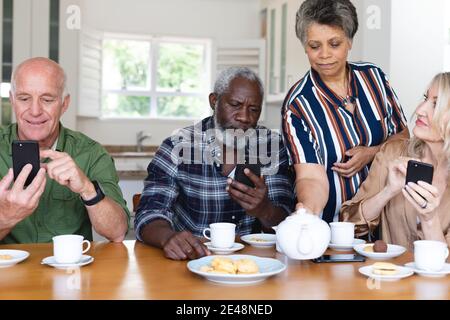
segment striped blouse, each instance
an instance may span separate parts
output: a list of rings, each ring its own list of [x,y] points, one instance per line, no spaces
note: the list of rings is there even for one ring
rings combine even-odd
[[[331,169],[334,162],[345,162],[349,159],[345,155],[346,151],[357,146],[376,146],[384,142],[388,137],[401,131],[406,127],[406,120],[396,95],[383,71],[378,67],[370,63],[348,63],[350,86],[349,91],[355,102],[355,109],[353,114],[343,107],[343,99],[326,86],[316,71],[312,69],[299,81],[291,88],[284,102],[282,110],[282,119],[283,135],[291,160],[294,164],[311,163],[320,164],[325,167],[330,186],[329,198],[321,217],[328,222],[337,221],[339,217],[339,211],[342,203],[352,198],[368,174],[369,165],[365,166],[362,170],[350,178],[344,178]]]

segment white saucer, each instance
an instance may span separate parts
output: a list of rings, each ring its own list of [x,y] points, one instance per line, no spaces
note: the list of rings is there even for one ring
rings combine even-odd
[[[444,268],[438,271],[429,271],[416,268],[414,261],[409,263],[406,263],[405,266],[409,268],[419,275],[427,277],[443,277],[449,274],[450,274],[450,263],[445,263]]]
[[[366,243],[366,241],[361,239],[357,239],[355,238],[352,245],[342,245],[330,243],[328,247],[336,251],[351,251],[353,250],[353,246]]]
[[[68,264],[64,263],[57,263],[53,256],[51,256],[44,258],[41,262],[41,264],[45,264],[56,268],[65,269],[70,268],[79,267],[90,264],[94,261],[94,257],[87,255],[82,255],[82,257],[80,261],[76,263],[72,263]]]
[[[26,251],[18,250],[0,250],[0,255],[8,256],[12,259],[0,259],[0,268],[3,268],[12,266],[28,258],[30,254]]]
[[[205,243],[204,243],[208,248],[211,251],[215,253],[220,255],[224,255],[238,251],[244,248],[244,245],[240,243],[236,243],[236,241],[231,248],[217,248],[213,247],[211,242],[207,242]]]
[[[274,246],[276,243],[276,236],[275,234],[265,233],[261,233],[257,234],[253,234],[245,235],[241,237],[241,240],[251,245],[252,246],[262,248],[268,248]]]
[[[353,247],[354,250],[361,255],[362,255],[370,259],[377,260],[383,260],[395,258],[401,255],[405,252],[408,250],[404,247],[398,245],[388,244],[387,247],[387,252],[367,252],[363,250],[367,246],[373,246],[373,244],[358,244]]]
[[[372,271],[373,268],[372,265],[368,265],[370,266],[364,266],[360,268],[359,267],[359,272],[364,275],[370,278],[378,280],[387,281],[396,281],[400,279],[408,277],[414,274],[414,273],[410,268],[399,266],[397,266],[398,273],[394,275],[381,275],[373,274]]]

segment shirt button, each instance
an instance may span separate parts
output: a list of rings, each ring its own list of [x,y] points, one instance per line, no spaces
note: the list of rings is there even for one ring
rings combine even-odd
[[[232,216],[232,219],[235,220],[235,216]]]

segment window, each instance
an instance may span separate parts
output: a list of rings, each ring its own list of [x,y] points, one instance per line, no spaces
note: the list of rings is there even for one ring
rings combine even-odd
[[[102,49],[103,53],[102,66],[102,117],[112,117],[131,118],[135,117],[162,118],[201,118],[209,114],[208,102],[207,98],[210,91],[211,76],[210,59],[210,44],[208,40],[198,40],[163,38],[135,38],[128,36],[106,35],[103,41]]]

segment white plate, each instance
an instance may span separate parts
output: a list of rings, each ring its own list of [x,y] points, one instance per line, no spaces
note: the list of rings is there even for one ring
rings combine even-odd
[[[342,245],[330,243],[328,247],[336,251],[348,251],[353,250],[353,248],[355,245],[362,244],[366,243],[366,241],[362,239],[356,239],[355,237],[353,244],[351,245]]]
[[[216,283],[225,284],[241,285],[258,283],[266,279],[271,276],[283,272],[287,266],[278,260],[270,258],[265,258],[249,255],[231,255],[226,257],[234,260],[241,259],[252,259],[258,265],[260,272],[255,274],[239,274],[235,275],[231,274],[219,274],[200,271],[201,266],[210,265],[211,261],[218,256],[208,256],[188,262],[187,266],[190,271],[204,277],[208,280]]]
[[[79,267],[90,264],[94,261],[94,257],[87,255],[82,255],[82,256],[81,260],[77,263],[65,264],[67,263],[57,263],[53,256],[51,256],[44,258],[41,262],[41,264],[44,264],[57,268],[65,269],[70,268]]]
[[[398,273],[394,275],[380,275],[374,274],[372,273],[373,267],[372,265],[368,266],[364,266],[360,268],[359,267],[359,272],[364,275],[370,278],[385,281],[395,281],[404,278],[408,277],[414,274],[414,273],[410,268],[399,266],[397,266]]]
[[[449,274],[450,274],[450,263],[445,263],[444,268],[438,271],[429,271],[416,268],[414,261],[409,263],[406,263],[405,266],[409,268],[419,275],[429,277],[443,277]]]
[[[7,255],[12,257],[13,258],[8,260],[4,259],[0,259],[0,268],[3,268],[12,266],[28,258],[30,254],[26,251],[18,250],[0,250],[0,255]]]
[[[398,245],[389,244],[387,245],[388,247],[387,252],[368,252],[364,251],[364,247],[372,244],[358,244],[353,247],[354,250],[359,254],[374,260],[382,260],[391,259],[399,256],[406,252],[406,248]]]
[[[236,243],[236,241],[231,248],[217,248],[213,247],[211,242],[208,242],[204,243],[210,251],[214,252],[216,254],[221,255],[225,255],[233,252],[238,251],[244,248],[244,245],[240,243]]]
[[[276,235],[274,234],[264,233],[260,233],[258,234],[251,234],[242,236],[241,239],[242,240],[247,243],[255,247],[270,247],[276,244]]]

